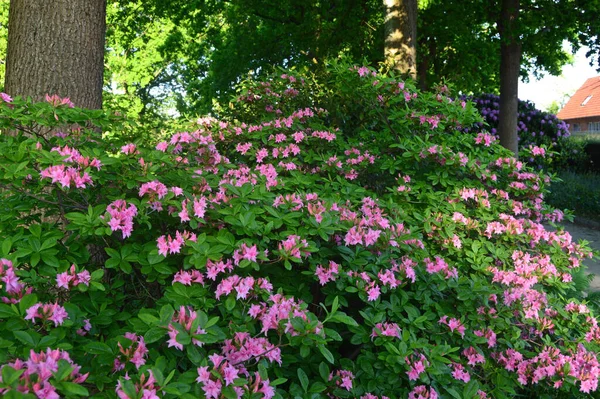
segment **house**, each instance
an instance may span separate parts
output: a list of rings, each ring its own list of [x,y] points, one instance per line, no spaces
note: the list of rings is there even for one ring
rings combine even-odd
[[[565,106],[558,112],[557,117],[570,125],[570,129],[571,134],[582,134],[593,133],[600,134],[600,75],[589,79],[573,94]]]

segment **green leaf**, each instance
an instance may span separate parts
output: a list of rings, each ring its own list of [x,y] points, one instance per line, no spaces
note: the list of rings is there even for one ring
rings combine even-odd
[[[332,353],[323,345],[318,345],[318,348],[321,353],[329,363],[333,364],[334,362],[334,357]]]
[[[7,386],[9,386],[13,384],[25,371],[25,369],[16,370],[11,367],[7,365],[5,365],[2,369],[2,383]]]
[[[7,256],[9,254],[12,247],[12,242],[11,238],[7,237],[8,238],[5,238],[2,244],[2,252],[4,256]]]
[[[146,324],[151,326],[152,325],[157,324],[159,321],[159,319],[155,316],[148,313],[139,313],[138,316],[138,318],[145,322]]]
[[[132,268],[131,264],[127,261],[124,261],[124,260],[119,263],[120,270],[121,269],[124,273],[129,274],[132,272]]]
[[[352,326],[358,326],[358,323],[351,317],[342,312],[337,312],[332,318],[332,320],[336,321]]]
[[[6,319],[12,317],[19,316],[19,313],[14,310],[16,309],[9,305],[4,304],[0,304],[0,319]]]
[[[166,333],[165,329],[161,327],[151,327],[144,335],[144,339],[147,344],[153,343],[160,340],[161,338],[165,337]]]
[[[330,370],[327,364],[323,362],[321,362],[319,366],[319,373],[324,382],[329,382]]]
[[[234,309],[236,303],[235,298],[233,295],[229,295],[231,296],[228,296],[225,302],[225,306],[228,311],[230,311]]]
[[[110,347],[104,343],[100,342],[91,342],[84,346],[85,351],[91,354],[101,355],[104,354],[108,354],[112,355],[113,353]]]
[[[336,296],[333,301],[331,310],[331,314],[335,314],[339,307],[339,298],[340,297]]]
[[[106,247],[105,250],[108,255],[112,258],[118,259],[119,261],[121,260],[121,256],[119,252],[116,250],[112,248],[108,247]]]
[[[228,385],[230,386],[225,386],[221,391],[221,393],[225,398],[230,399],[237,399],[238,397],[233,385]]]
[[[29,230],[31,234],[35,237],[40,238],[42,230],[40,225],[38,224],[33,224],[29,226]]]
[[[36,346],[36,342],[33,338],[28,332],[18,330],[20,331],[13,331],[14,336],[20,341],[24,344],[29,346],[29,347],[33,348]]]
[[[266,368],[264,364],[262,362],[258,364],[258,371],[260,376],[262,380],[267,380],[268,378],[268,373]]]
[[[297,374],[301,385],[305,393],[308,391],[309,380],[307,375],[302,368],[298,368],[297,370]]]
[[[37,295],[33,294],[29,294],[24,296],[19,303],[19,308],[21,315],[25,315],[27,309],[28,309],[38,302],[38,300]]]
[[[97,280],[101,279],[104,275],[104,270],[102,269],[98,269],[91,273],[91,279],[93,280]]]

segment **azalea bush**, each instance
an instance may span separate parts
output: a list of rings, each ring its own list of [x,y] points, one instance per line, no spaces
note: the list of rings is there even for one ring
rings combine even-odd
[[[588,162],[584,144],[580,141],[573,140],[569,131],[569,126],[553,114],[538,110],[532,102],[519,100],[518,109],[518,118],[517,131],[522,160],[535,168],[557,171],[562,170],[581,170],[585,168]],[[496,136],[499,123],[499,96],[490,94],[482,94],[482,95],[467,98],[473,102],[484,118],[484,122],[478,122],[474,128],[475,130],[486,128]],[[539,147],[550,150],[546,157],[531,157],[529,153],[533,147]],[[472,132],[473,128],[467,129]]]
[[[410,84],[367,68],[332,64],[328,74],[317,79],[286,72],[264,81],[245,81],[222,119],[202,118],[154,146],[129,140],[127,124],[120,117],[71,107],[70,101],[50,96],[46,102],[32,103],[4,95],[0,107],[0,211],[0,368],[0,392],[4,397],[193,398],[419,398],[588,397],[598,386],[600,327],[574,281],[581,281],[581,259],[591,254],[587,246],[575,243],[565,230],[549,231],[540,222],[561,220],[562,213],[547,207],[542,199],[549,179],[513,158],[487,133],[462,134],[460,130],[481,120],[472,103],[452,100],[446,93],[420,93]]]

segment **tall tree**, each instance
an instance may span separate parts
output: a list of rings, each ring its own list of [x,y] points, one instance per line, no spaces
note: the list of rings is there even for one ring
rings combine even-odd
[[[520,10],[520,0],[501,0],[501,8],[498,26],[500,37],[500,97],[499,120],[498,132],[501,145],[510,150],[517,156],[518,154],[518,137],[517,132],[518,110],[518,84],[521,60],[521,44],[518,35],[519,33],[517,24]]]
[[[410,75],[414,79],[416,79],[417,69],[417,50],[416,46],[417,36],[417,0],[385,0],[386,11],[385,26],[385,56],[386,62],[399,72]]]
[[[582,45],[591,47],[587,57],[599,59],[600,51],[600,19],[596,18],[600,10],[600,0],[433,0],[420,15],[419,52],[427,62],[421,62],[419,76],[426,76],[428,80],[455,77],[472,77],[473,83],[469,83],[469,79],[455,80],[459,84],[458,89],[468,93],[477,90],[499,92],[505,102],[501,111],[501,143],[516,153],[517,147],[516,114],[517,83],[519,76],[526,78],[531,71],[538,76],[546,72],[555,75],[560,74],[562,68],[572,57],[562,49],[565,40],[570,42],[576,51]]]
[[[46,94],[56,94],[62,97],[69,97],[74,104],[81,107],[96,109],[102,108],[103,63],[106,23],[106,0],[10,0],[9,16],[8,43],[5,84],[5,91],[11,95],[29,96],[39,100]]]

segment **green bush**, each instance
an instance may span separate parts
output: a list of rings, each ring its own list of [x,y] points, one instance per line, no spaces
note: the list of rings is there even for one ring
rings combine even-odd
[[[553,206],[560,209],[571,209],[576,215],[591,218],[596,220],[600,220],[600,176],[594,173],[589,172],[585,173],[578,173],[565,171],[558,174],[560,181],[555,182],[551,185],[547,200]]]
[[[154,148],[120,139],[119,131],[127,128],[117,119],[101,112],[75,109],[58,100],[35,104],[5,96],[0,108],[0,184],[1,278],[0,331],[1,395],[51,397],[190,398],[333,397],[388,398],[583,397],[597,390],[600,328],[572,281],[589,249],[571,242],[568,232],[546,232],[540,221],[561,219],[561,213],[548,208],[541,199],[549,179],[514,159],[482,133],[469,136],[458,131],[480,119],[473,105],[438,94],[420,93],[410,84],[365,68],[333,64],[328,75],[313,80],[289,72],[262,82],[244,82],[225,120],[200,119],[192,131],[176,133]]]

